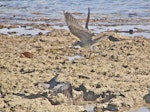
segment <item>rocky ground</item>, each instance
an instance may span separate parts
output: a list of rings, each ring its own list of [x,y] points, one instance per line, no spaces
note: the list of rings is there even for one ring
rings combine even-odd
[[[102,108],[106,108],[108,104],[116,105],[119,112],[129,112],[130,110],[134,110],[142,106],[145,106],[145,102],[142,97],[149,92],[150,72],[150,40],[142,37],[137,38],[135,37],[132,38],[124,37],[121,40],[122,36],[116,33],[106,32],[101,33],[99,36],[106,37],[96,44],[94,51],[87,47],[85,48],[75,48],[70,46],[76,41],[76,38],[66,30],[54,30],[47,35],[39,35],[31,38],[23,36],[22,37],[14,36],[0,35],[0,103],[0,111],[3,112],[72,112],[81,112],[87,110],[84,106],[97,106],[99,112],[102,111]],[[82,92],[74,90],[73,89],[73,93],[75,101],[75,106],[62,94],[58,94],[57,96],[50,96],[49,91],[42,88],[34,85],[37,82],[48,81],[57,74],[60,74],[58,80],[64,82],[70,82],[74,88],[79,87],[79,85],[84,84],[87,89],[101,95],[96,101],[88,102],[90,101],[83,101],[82,96]],[[83,58],[76,59],[72,61],[68,61],[68,57],[74,56],[79,55]],[[102,97],[102,93],[110,93],[113,97],[107,99],[106,97]],[[110,41],[107,37],[111,36],[119,39],[121,41]],[[48,99],[50,98],[53,102]]]

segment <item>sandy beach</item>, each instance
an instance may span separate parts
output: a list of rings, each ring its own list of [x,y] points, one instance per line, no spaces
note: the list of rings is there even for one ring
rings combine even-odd
[[[0,112],[113,112],[146,112],[150,111],[150,53],[150,4],[150,0],[144,0],[138,1],[134,0],[119,1],[105,0],[96,1],[78,0],[73,1],[55,0],[51,1],[37,0],[25,0],[21,1],[15,0],[1,0],[0,3]],[[103,38],[91,47],[80,47],[74,46],[78,39],[69,30],[67,26],[68,25],[64,16],[64,12],[70,12],[84,28],[87,17],[88,8],[91,8],[90,13],[89,30],[95,35],[94,40],[101,37]],[[56,96],[52,95],[53,91],[48,89],[45,89],[40,86],[43,82],[47,82],[58,74],[58,80],[59,82],[71,85],[73,94],[73,100],[68,98],[63,93],[58,93]],[[88,93],[96,95],[96,100],[92,101],[85,101]],[[84,86],[88,90],[81,92],[79,88]]]
[[[108,32],[103,32],[98,35],[101,36],[106,37],[96,44],[94,50],[89,49],[88,47],[84,48],[75,48],[70,46],[77,40],[68,30],[58,30],[54,29],[47,35],[40,35],[32,37],[0,35],[0,103],[0,111],[3,112],[82,112],[86,110],[85,106],[96,106],[99,108],[99,112],[105,107],[109,104],[113,104],[117,106],[119,112],[128,112],[137,109],[146,105],[143,99],[144,95],[149,93],[150,71],[150,40],[142,37],[137,38],[135,37],[128,37],[122,36],[116,33]],[[79,87],[79,85],[84,84],[87,90],[100,94],[110,91],[110,93],[116,96],[107,101],[104,101],[104,98],[100,97],[95,101],[91,102],[83,101],[82,96],[82,92],[73,89],[73,93],[75,101],[75,105],[72,105],[68,99],[62,94],[58,94],[57,96],[50,96],[49,91],[42,88],[34,85],[37,82],[41,82],[48,81],[57,74],[60,74],[57,80],[64,82],[70,82],[74,88]],[[72,61],[68,60],[68,57],[76,56],[77,54],[83,58],[76,59]],[[107,38],[111,36],[117,38],[124,38],[120,40],[113,42]],[[47,96],[54,101],[59,103],[52,104],[45,96]],[[22,54],[26,52],[27,55]]]

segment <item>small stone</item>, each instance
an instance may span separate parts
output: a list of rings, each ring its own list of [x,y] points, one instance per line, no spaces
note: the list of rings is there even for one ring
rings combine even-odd
[[[15,32],[8,32],[8,34],[12,35],[18,33],[14,31]]]
[[[33,54],[29,52],[24,52],[20,54],[20,58],[26,58],[24,57],[29,58],[33,58]]]
[[[101,73],[105,76],[107,75],[107,72],[105,71]]]
[[[80,75],[79,74],[79,79],[90,79],[88,76]]]
[[[116,42],[114,41],[119,41],[119,39],[113,36],[109,36],[108,39],[111,41]]]
[[[91,72],[95,72],[96,71],[92,69]]]
[[[134,32],[131,28],[129,31],[129,34],[133,34]]]
[[[38,35],[43,35],[43,33],[41,32],[39,32]]]
[[[107,110],[110,111],[118,111],[118,109],[117,105],[113,104],[108,104],[106,108],[103,108],[103,111]]]
[[[105,57],[107,56],[107,53],[103,53],[102,56]]]
[[[93,108],[93,112],[102,112],[102,108],[96,106]]]
[[[49,102],[53,105],[59,105],[61,103],[55,99],[56,100],[53,100],[49,98],[48,97]]]
[[[84,111],[80,111],[83,112],[89,112],[86,110],[82,110]]]
[[[127,64],[123,64],[122,67],[127,68],[128,68],[128,65]]]
[[[101,86],[102,85],[98,84],[97,83],[96,88],[101,88]]]
[[[111,60],[116,61],[116,62],[120,60],[119,59],[118,55],[112,55],[110,56]]]
[[[109,102],[111,99],[116,98],[116,95],[112,92],[108,90],[109,91],[103,92],[101,94],[102,99],[103,97],[102,103]]]
[[[20,71],[22,74],[30,73],[35,72],[35,69],[29,69],[21,68]]]
[[[150,93],[146,94],[143,98],[144,99],[146,103],[150,103]]]

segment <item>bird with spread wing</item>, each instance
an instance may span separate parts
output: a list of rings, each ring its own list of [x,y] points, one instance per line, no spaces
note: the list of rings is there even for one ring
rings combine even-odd
[[[79,45],[82,47],[89,45],[92,45],[93,43],[93,41],[91,37],[95,35],[88,30],[88,25],[90,14],[90,9],[88,9],[88,15],[86,23],[86,27],[85,25],[86,28],[84,28],[78,23],[77,19],[74,18],[71,13],[67,12],[64,13],[65,17],[66,23],[71,33],[80,39]]]
[[[88,29],[88,25],[90,17],[90,10],[88,7],[88,14],[85,26],[85,28],[81,26],[77,20],[77,19],[74,18],[72,14],[68,12],[64,12],[65,20],[68,27],[70,31],[74,36],[78,37],[80,41],[75,44],[76,45],[78,45],[82,47],[89,46],[90,46],[96,43],[101,40],[101,39],[106,37],[107,38],[111,41],[116,42],[114,41],[127,40],[131,40],[128,38],[124,38],[110,35],[108,36],[104,36],[104,35],[99,37],[99,35],[94,35],[94,33],[93,33]],[[93,38],[93,37],[98,37],[94,39]]]
[[[77,20],[77,19],[74,18],[71,13],[67,12],[64,12],[65,20],[67,25],[69,29],[72,34],[79,38],[80,42],[78,42],[78,45],[82,46],[80,47],[88,46],[92,45],[97,42],[100,38],[98,39],[92,39],[93,35],[94,37],[94,33],[93,33],[88,29],[88,25],[90,16],[90,10],[88,7],[88,14],[85,26],[85,28],[81,26]]]

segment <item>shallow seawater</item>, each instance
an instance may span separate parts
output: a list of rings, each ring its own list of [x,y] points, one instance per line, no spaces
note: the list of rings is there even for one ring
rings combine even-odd
[[[94,107],[96,106],[92,105],[85,105],[83,106],[87,112],[94,112]],[[132,111],[129,112],[150,112],[150,110],[146,107],[142,107],[136,110]]]
[[[146,107],[142,107],[138,109],[134,111],[131,112],[150,112],[150,110]]]
[[[113,32],[118,31],[116,32],[122,35],[131,37],[134,36],[143,36],[147,38],[150,38],[150,34],[149,36],[150,32],[150,25],[119,25],[117,26],[103,26],[101,27],[97,26],[99,27],[95,26],[91,27],[95,33],[99,33],[105,31],[110,31],[108,32],[112,31]],[[131,30],[134,32],[132,34],[128,32]]]
[[[93,110],[95,106],[93,105],[85,105],[83,106],[86,111],[89,112],[95,112]]]
[[[121,16],[119,17],[150,17],[150,12],[149,14],[150,9],[149,4],[150,6],[150,1],[148,0],[124,0],[119,0],[115,1],[111,0],[91,0],[93,1],[87,0],[75,0],[71,1],[61,0],[37,0],[13,0],[1,0],[0,3],[0,8],[1,8],[0,12],[0,16],[3,17],[11,18],[12,16],[12,20],[18,19],[20,20],[24,18],[29,18],[27,19],[34,17],[38,18],[45,17],[60,18],[64,15],[61,14],[66,10],[74,12],[74,11],[84,13],[88,12],[87,11],[87,7],[90,7],[93,13],[106,14],[113,16],[113,14],[117,13]]]
[[[37,35],[41,33],[41,34],[45,34],[49,31],[45,30],[41,30],[36,28],[30,27],[18,27],[14,28],[4,28],[0,29],[0,34],[12,35],[23,36],[21,35],[29,36],[33,36]]]
[[[138,36],[142,36],[148,38],[150,38],[150,25],[120,25],[116,26],[89,26],[89,29],[96,34],[103,32],[107,32],[105,31],[112,32],[116,32],[117,29],[118,32],[116,33],[118,33],[124,36],[130,36],[128,37]],[[53,28],[60,29],[68,29],[67,26],[53,26]],[[133,33],[131,34],[130,35],[129,30],[133,30]]]
[[[87,8],[90,7],[91,11],[91,19],[98,20],[91,24],[90,25],[91,27],[94,26],[96,27],[92,30],[97,33],[104,31],[116,29],[120,29],[119,26],[113,26],[119,23],[117,21],[111,22],[111,20],[122,19],[126,20],[134,20],[134,19],[138,20],[143,19],[147,21],[142,21],[139,23],[135,21],[135,27],[139,25],[145,25],[145,24],[150,26],[150,0],[115,0],[84,0],[75,0],[71,1],[61,0],[52,0],[54,1],[48,0],[0,0],[0,23],[5,25],[6,24],[36,24],[40,25],[41,24],[47,24],[55,26],[59,26],[60,25],[65,28],[65,23],[64,18],[63,11],[68,11],[72,13],[74,13],[77,18],[80,18],[85,19],[87,15]],[[147,37],[149,34],[150,28],[148,32],[137,32],[132,35],[131,36],[142,36],[140,35]],[[126,26],[128,23],[124,22],[122,26],[121,30],[123,30],[128,27]],[[2,33],[7,32],[2,29],[0,29]],[[126,35],[130,36],[126,33],[122,33],[120,34]],[[129,25],[133,25],[134,24],[130,21]],[[102,27],[97,26],[98,24],[103,25]],[[132,26],[129,26],[130,28],[128,29],[132,29]],[[101,20],[105,20],[106,18],[106,21],[99,21]],[[105,25],[109,25],[109,28]]]

